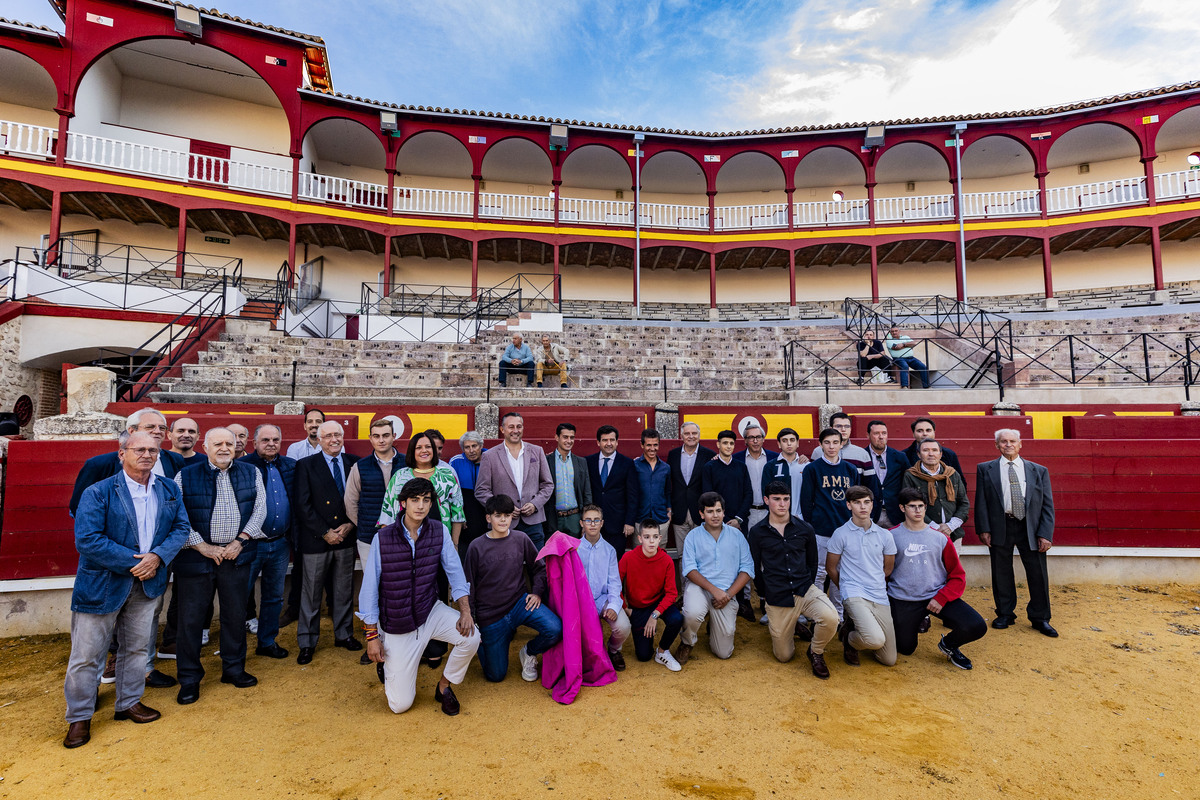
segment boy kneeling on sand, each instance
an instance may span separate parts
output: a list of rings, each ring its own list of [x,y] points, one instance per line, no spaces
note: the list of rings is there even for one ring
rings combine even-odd
[[[661,535],[659,524],[648,518],[642,522],[638,539],[640,547],[625,553],[619,564],[620,577],[624,588],[624,598],[630,609],[629,614],[636,656],[642,662],[650,661],[652,654],[655,661],[676,672],[683,668],[668,650],[683,626],[683,617],[676,603],[678,596],[674,562],[666,552],[660,549]],[[654,648],[654,634],[660,617],[665,626],[657,648]]]

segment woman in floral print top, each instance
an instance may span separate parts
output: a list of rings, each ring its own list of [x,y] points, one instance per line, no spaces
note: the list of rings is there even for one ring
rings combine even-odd
[[[465,517],[461,488],[455,471],[447,464],[439,463],[432,436],[426,431],[414,435],[410,441],[406,456],[406,466],[400,469],[391,477],[384,500],[379,522],[380,528],[395,521],[399,508],[398,498],[405,483],[417,476],[432,481],[437,497],[437,510],[440,521],[450,529],[452,538],[456,547]]]

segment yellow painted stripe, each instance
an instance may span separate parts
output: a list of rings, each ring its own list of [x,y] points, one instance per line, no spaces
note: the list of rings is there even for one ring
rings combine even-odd
[[[1063,418],[1067,416],[1084,416],[1088,412],[1080,410],[1081,411],[1033,411],[1025,412],[1031,417],[1033,429],[1033,438],[1038,439],[1063,439],[1064,433]]]
[[[986,416],[986,411],[928,411],[929,416]]]
[[[801,439],[813,438],[813,418],[811,414],[804,413],[798,414],[786,414],[766,413],[762,415],[764,424],[768,427],[768,439],[774,439],[783,428],[793,428]]]
[[[681,425],[685,423],[694,423],[699,426],[701,439],[715,439],[722,430],[730,429],[736,415],[731,413],[709,414],[699,414],[689,413],[680,420]]]
[[[312,214],[343,220],[374,223],[389,226],[520,234],[591,236],[633,240],[636,234],[633,230],[621,228],[555,227],[551,225],[488,222],[459,219],[391,216],[378,212],[368,212],[279,198],[243,194],[199,186],[29,161],[0,157],[0,167],[17,172],[78,180],[117,187],[157,191],[260,208]],[[953,233],[959,229],[955,222],[922,225],[878,226],[871,228],[829,228],[808,230],[744,233],[642,232],[642,239],[651,241],[688,242],[705,244],[804,241],[818,239],[872,238],[905,234]],[[1016,220],[980,220],[964,222],[967,231],[1012,231],[1053,228],[1083,223],[1151,217],[1182,211],[1200,211],[1200,200],[1152,207],[1141,206],[1058,216],[1049,219],[1027,218]]]
[[[438,430],[449,441],[456,440],[468,431],[468,415],[462,412],[454,413],[409,413],[408,415],[412,431],[421,431],[433,428]]]

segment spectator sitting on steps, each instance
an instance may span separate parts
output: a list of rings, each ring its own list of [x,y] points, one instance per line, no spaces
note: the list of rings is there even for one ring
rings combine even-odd
[[[877,368],[884,372],[890,373],[892,381],[899,382],[899,368],[885,352],[883,343],[876,339],[874,332],[867,329],[855,346],[858,354],[857,365],[860,382],[888,382],[884,380],[876,381],[872,373]]]
[[[512,343],[507,346],[500,361],[499,372],[499,383],[502,388],[507,386],[507,376],[510,371],[520,371],[525,373],[528,385],[534,381],[535,363],[532,352],[528,345],[524,344],[522,334],[514,333],[512,337]]]
[[[541,342],[535,354],[536,366],[536,381],[538,388],[542,387],[544,374],[558,374],[561,388],[567,388],[569,379],[567,361],[569,357],[569,351],[564,345],[552,342],[551,337],[544,333],[541,337]]]

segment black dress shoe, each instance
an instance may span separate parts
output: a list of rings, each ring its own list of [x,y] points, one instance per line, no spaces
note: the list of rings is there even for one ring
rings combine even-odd
[[[612,665],[615,671],[624,671],[626,668],[626,663],[621,652],[619,651],[610,651],[608,653]]]
[[[263,656],[275,659],[282,659],[288,657],[289,651],[275,643],[268,645],[258,645],[255,650],[255,654],[259,656]]]
[[[1057,638],[1059,635],[1057,631],[1052,627],[1048,621],[1041,620],[1043,621],[1035,621],[1031,623],[1033,628],[1040,633],[1051,638]]]
[[[181,684],[177,697],[177,703],[181,705],[186,705],[194,703],[198,700],[200,695],[199,684]]]
[[[440,690],[435,687],[435,701],[439,702],[443,713],[449,716],[456,716],[460,711],[460,705],[452,689],[449,685],[444,691]]]
[[[376,667],[377,675],[380,683],[383,684],[385,683],[385,670],[383,662],[377,662]]]
[[[244,671],[237,674],[223,674],[221,678],[222,683],[230,684],[238,688],[248,688],[257,685],[258,679],[254,676]]]
[[[928,614],[923,617],[923,618],[918,627],[918,633],[921,634],[926,633],[930,630],[931,626],[931,620]]]
[[[306,665],[312,662],[315,651],[315,648],[311,647],[301,647],[296,660],[298,665]]]
[[[144,705],[140,701],[126,710],[115,712],[114,719],[118,721],[125,720],[130,720],[136,723],[141,724],[153,722],[161,717],[161,713],[154,709]]]
[[[1012,624],[1012,620],[1001,617],[996,617],[991,624],[992,628],[997,629],[1006,629]]]
[[[372,663],[370,657],[365,651],[360,658],[360,665],[366,665]]]
[[[90,719],[70,723],[67,734],[63,741],[64,747],[70,749],[79,747],[90,741]]]
[[[154,668],[146,677],[146,686],[153,688],[168,688],[173,686],[177,683],[176,679]]]
[[[352,636],[350,638],[338,640],[335,639],[335,646],[351,651],[358,651],[363,649],[363,646],[361,642]]]

